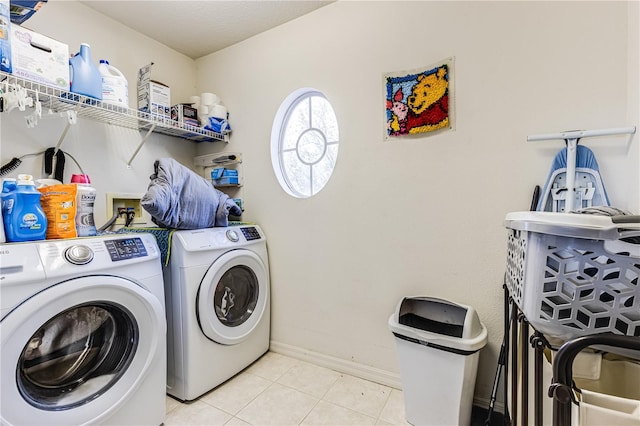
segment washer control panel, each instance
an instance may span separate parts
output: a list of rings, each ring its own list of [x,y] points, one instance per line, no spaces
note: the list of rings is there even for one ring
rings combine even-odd
[[[148,254],[145,246],[141,238],[135,237],[134,238],[130,238],[111,240],[106,240],[105,245],[112,261],[117,261],[147,256]]]
[[[255,240],[263,238],[260,235],[259,231],[254,227],[242,227],[241,230],[243,234],[247,241]]]

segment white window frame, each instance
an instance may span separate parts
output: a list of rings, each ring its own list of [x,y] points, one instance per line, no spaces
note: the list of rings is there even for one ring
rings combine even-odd
[[[300,103],[310,98],[319,97],[324,99],[328,102],[337,124],[337,117],[335,117],[335,111],[326,97],[321,91],[311,88],[300,88],[291,93],[282,103],[275,116],[272,128],[271,141],[271,156],[273,169],[281,186],[288,194],[297,198],[307,198],[315,195],[325,187],[335,169],[339,144],[339,134],[337,140],[328,140],[326,134],[320,129],[313,127],[313,116],[309,110],[309,127],[300,133],[296,147],[284,149],[283,144],[288,122],[292,113]],[[291,151],[296,151],[300,167],[309,170],[309,193],[302,193],[293,185],[288,176],[283,155]],[[311,133],[316,136],[321,135],[324,146],[324,150],[316,161],[306,161],[300,154],[300,141],[304,135]],[[314,168],[327,154],[327,148],[335,144],[335,159],[326,181],[318,188],[313,187],[313,178]]]

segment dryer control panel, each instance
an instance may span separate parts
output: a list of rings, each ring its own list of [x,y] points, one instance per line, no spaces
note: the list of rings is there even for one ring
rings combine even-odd
[[[243,234],[247,241],[255,240],[263,238],[260,235],[259,231],[254,227],[242,227],[241,230]]]

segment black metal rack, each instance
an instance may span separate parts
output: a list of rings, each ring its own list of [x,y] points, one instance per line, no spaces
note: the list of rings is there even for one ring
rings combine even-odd
[[[554,426],[571,426],[571,404],[578,404],[574,396],[575,385],[573,381],[573,363],[576,357],[582,350],[592,346],[605,346],[636,351],[640,351],[640,337],[620,335],[611,333],[604,333],[578,337],[567,341],[558,348],[553,348],[544,335],[533,328],[514,302],[504,285],[505,302],[504,319],[506,355],[504,362],[505,373],[504,388],[505,413],[504,417],[506,425],[528,425],[530,413],[528,405],[529,397],[529,352],[527,344],[534,349],[533,369],[534,382],[533,389],[534,394],[533,421],[534,426],[543,426],[543,398],[545,394],[552,399],[552,420]],[[552,363],[553,376],[552,383],[545,388],[543,381],[543,361],[545,347],[557,351]],[[521,406],[522,412],[519,412],[519,397],[522,402]],[[518,375],[519,359],[521,363],[520,375]],[[509,387],[512,391],[509,405]],[[513,372],[509,376],[509,368]]]

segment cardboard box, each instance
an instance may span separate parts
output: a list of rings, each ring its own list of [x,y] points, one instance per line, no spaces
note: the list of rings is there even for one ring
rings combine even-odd
[[[184,124],[196,127],[200,126],[199,125],[197,114],[197,109],[189,104],[185,104],[183,103],[172,106],[171,111],[171,119]]]
[[[10,16],[10,0],[0,0],[0,71],[12,73],[11,58],[10,27],[11,27]]]
[[[151,67],[153,62],[140,69],[138,75],[137,89],[138,97],[138,110],[163,118],[171,119],[171,113],[170,90],[169,86],[151,79]]]
[[[23,27],[13,24],[10,32],[12,72],[14,75],[69,91],[70,86],[69,77],[69,46],[65,44]]]

